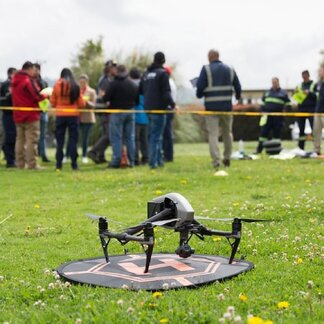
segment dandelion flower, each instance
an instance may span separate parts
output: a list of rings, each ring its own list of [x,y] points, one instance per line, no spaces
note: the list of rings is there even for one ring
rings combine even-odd
[[[179,182],[183,185],[186,185],[187,184],[187,180],[185,179],[184,179]]]
[[[132,313],[136,310],[132,307],[129,307],[127,310],[128,313]]]
[[[70,288],[71,287],[71,283],[69,282],[65,282],[64,285],[65,288]]]
[[[237,324],[242,323],[242,319],[240,315],[239,315],[235,316],[235,317],[233,321],[235,323],[239,323]]]
[[[162,293],[160,292],[154,292],[153,295],[154,298],[160,298],[162,295]]]
[[[48,288],[49,289],[54,289],[55,287],[54,283],[49,283]]]
[[[225,297],[223,293],[220,293],[218,296],[218,300],[222,300],[221,301],[225,299]]]
[[[297,264],[302,264],[303,263],[303,259],[302,258],[298,258],[297,260]]]
[[[166,318],[162,318],[160,321],[161,324],[169,323],[169,320]]]
[[[169,284],[168,283],[164,283],[163,286],[162,286],[164,290],[168,290],[169,288]]]
[[[117,302],[117,305],[121,306],[122,304],[123,306],[124,301],[121,299],[120,298]]]
[[[77,318],[75,322],[75,324],[81,324],[82,322],[83,321],[79,318]]]
[[[218,242],[222,240],[221,239],[220,237],[214,237],[213,240],[214,242]]]
[[[245,294],[241,293],[239,294],[239,298],[242,302],[246,302],[248,298]]]
[[[253,317],[248,318],[248,322],[246,323],[251,324],[263,324],[263,319],[259,317],[255,316],[251,316]]]
[[[157,195],[161,195],[162,193],[162,191],[160,190],[156,190],[155,194]]]
[[[279,302],[277,305],[278,308],[281,309],[287,309],[289,307],[289,303],[286,301],[281,301],[283,302]]]
[[[35,204],[34,207],[34,208],[39,209],[40,207],[40,205],[39,204]]]
[[[234,315],[235,311],[235,307],[233,306],[228,306],[227,308],[227,312],[231,314],[232,318]]]
[[[223,318],[226,320],[230,320],[232,318],[232,314],[228,312],[227,312],[223,314]]]

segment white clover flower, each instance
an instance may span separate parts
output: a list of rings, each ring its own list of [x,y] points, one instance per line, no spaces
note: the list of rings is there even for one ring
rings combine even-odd
[[[136,310],[132,307],[129,307],[127,310],[128,313],[132,313]]]
[[[309,280],[307,284],[308,289],[312,289],[314,286],[314,282],[311,280]]]
[[[78,318],[77,318],[75,322],[75,324],[81,324],[82,323],[82,319]]]
[[[121,299],[120,298],[117,302],[117,305],[121,306],[122,304],[123,306],[124,301]]]
[[[53,283],[49,283],[48,288],[49,289],[54,289],[55,288],[55,284]]]
[[[223,300],[225,299],[225,295],[222,293],[221,292],[218,296],[218,300],[222,301]]]
[[[44,274],[48,276],[49,274],[50,276],[51,272],[49,269],[45,269],[44,272]]]
[[[169,288],[169,284],[168,283],[164,283],[162,287],[164,290],[168,290]]]
[[[223,314],[223,318],[226,320],[230,320],[232,318],[232,314],[231,314],[228,312],[227,312]]]
[[[235,307],[233,306],[228,306],[227,309],[227,313],[230,313],[233,318],[235,311]]]
[[[242,319],[241,316],[237,315],[237,317],[236,315],[233,321],[235,322],[233,323],[242,323]]]
[[[121,286],[122,289],[127,290],[129,289],[128,285],[124,284]]]
[[[65,282],[64,285],[65,288],[70,288],[71,287],[71,283],[69,282]]]
[[[219,318],[219,323],[225,323],[227,321],[223,318]]]
[[[4,281],[5,279],[5,277],[4,276],[0,276],[0,281]]]

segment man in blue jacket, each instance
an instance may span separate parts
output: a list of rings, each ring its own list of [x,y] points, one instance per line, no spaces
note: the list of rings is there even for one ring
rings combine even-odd
[[[233,116],[226,114],[221,115],[221,112],[228,112],[232,111],[232,105],[233,87],[234,87],[236,100],[239,100],[241,96],[241,87],[240,82],[234,69],[230,66],[226,65],[219,60],[219,52],[213,49],[208,52],[209,65],[203,66],[197,81],[197,90],[196,94],[198,98],[204,97],[205,107],[206,111],[220,112],[219,114],[209,115],[206,116],[206,121],[209,143],[209,147],[213,165],[217,169],[219,168],[221,159],[219,147],[219,128],[222,127],[222,137],[224,144],[224,157],[223,162],[224,166],[229,167],[232,150],[232,126]]]
[[[161,52],[157,52],[154,56],[154,60],[143,75],[140,85],[140,94],[144,95],[144,110],[159,110],[164,111],[170,107],[173,109],[175,105],[171,95],[171,90],[169,82],[169,77],[163,66],[165,62],[165,55]],[[161,153],[162,147],[163,133],[166,121],[166,115],[163,113],[154,113],[149,115],[149,165],[152,169],[163,166],[162,151]]]
[[[279,112],[280,113],[287,109],[291,104],[287,94],[282,88],[281,90],[279,79],[276,77],[272,77],[272,86],[269,91],[266,92],[262,98],[261,109],[262,112],[271,113]],[[262,152],[263,148],[263,143],[271,138],[279,140],[281,139],[281,131],[283,124],[284,120],[283,116],[269,116],[265,115],[261,117],[260,122],[261,129],[260,134],[258,146],[256,152],[258,154]]]

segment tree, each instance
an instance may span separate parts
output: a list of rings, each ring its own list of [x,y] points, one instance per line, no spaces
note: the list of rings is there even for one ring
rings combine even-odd
[[[89,83],[91,87],[96,88],[99,78],[102,73],[105,61],[104,56],[104,52],[102,43],[103,39],[101,35],[97,40],[88,39],[82,44],[78,54],[72,60],[72,66],[71,68],[76,78],[79,78],[81,74],[87,74],[89,78]]]

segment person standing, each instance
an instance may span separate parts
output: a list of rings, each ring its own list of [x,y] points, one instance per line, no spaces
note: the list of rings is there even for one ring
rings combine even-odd
[[[262,99],[261,108],[261,112],[273,113],[277,112],[282,113],[287,107],[291,105],[290,101],[286,92],[281,89],[279,79],[276,77],[272,77],[272,86],[270,90],[265,93]],[[281,140],[281,131],[283,124],[284,119],[283,116],[269,116],[265,115],[261,117],[260,122],[261,129],[260,133],[259,142],[256,151],[257,154],[261,153],[263,149],[263,143],[271,138]],[[269,136],[272,131],[272,137]]]
[[[99,116],[102,130],[102,134],[101,136],[88,153],[87,156],[94,162],[98,164],[107,162],[105,158],[105,152],[108,147],[110,142],[109,139],[109,114],[105,113],[101,113]],[[106,92],[109,85],[114,79],[117,72],[117,62],[113,60],[110,60],[105,63],[104,73],[99,79],[97,92],[98,96],[98,100],[97,101],[99,104],[102,103],[102,98]]]
[[[149,123],[147,114],[144,111],[144,96],[139,94],[139,101],[134,110],[139,111],[135,115],[135,165],[146,164],[148,163],[148,123]],[[132,68],[130,71],[130,78],[138,87],[141,79],[140,71],[136,68]],[[141,158],[139,157],[141,152]]]
[[[209,65],[203,66],[197,81],[197,89],[196,94],[198,98],[204,97],[204,102],[206,111],[217,112],[232,112],[232,103],[233,87],[234,87],[236,100],[239,100],[241,96],[241,85],[235,70],[231,67],[223,63],[219,59],[219,51],[212,49],[208,52]],[[219,128],[222,127],[222,137],[224,144],[224,156],[223,163],[225,167],[229,167],[232,150],[232,143],[233,139],[232,132],[232,128],[233,116],[227,115],[216,114],[214,115],[206,115],[206,121],[209,144],[209,148],[213,166],[217,169],[220,167],[221,157],[219,147]]]
[[[123,138],[125,135],[125,142],[127,150],[127,154],[128,162],[130,167],[134,167],[135,151],[135,121],[133,112],[128,112],[126,111],[132,109],[136,106],[138,95],[138,86],[128,78],[128,71],[124,65],[119,65],[117,68],[117,74],[114,80],[110,83],[106,92],[103,98],[103,102],[109,102],[109,108],[114,109],[120,109],[125,110],[125,113],[111,113],[110,115],[109,134],[112,147],[112,159],[108,167],[111,168],[119,168],[121,163],[123,147]]]
[[[12,168],[16,167],[15,162],[15,152],[16,132],[16,128],[13,117],[13,110],[3,110],[2,120],[4,131],[4,137],[3,150],[7,168]],[[12,99],[10,87],[12,79],[14,75],[17,71],[16,69],[11,67],[7,71],[8,79],[1,84],[0,91],[0,106],[7,107],[12,107]]]
[[[46,149],[46,137],[48,121],[48,115],[46,111],[41,111],[40,116],[40,136],[38,144],[38,151],[40,158],[41,156],[42,161],[47,163],[51,161],[47,158]],[[42,90],[48,87],[48,83],[41,77],[41,67],[39,63],[34,63],[35,69],[35,78],[39,88]]]
[[[82,163],[88,163],[87,153],[88,147],[88,143],[91,130],[96,121],[95,114],[92,110],[87,112],[81,112],[80,117],[80,125],[82,144]],[[81,95],[87,103],[86,109],[94,109],[96,102],[96,91],[89,86],[89,79],[86,74],[81,75],[79,80]]]
[[[318,94],[318,99],[315,111],[315,113],[322,114],[322,116],[316,116],[315,114],[314,123],[313,133],[314,137],[314,151],[317,155],[321,155],[322,130],[324,129],[324,115],[323,117],[324,111],[324,66],[321,66],[319,72],[319,81],[316,86],[316,87]]]
[[[163,66],[165,62],[165,55],[161,51],[154,54],[153,63],[148,67],[141,80],[140,87],[140,94],[144,95],[144,110],[160,110],[162,113],[149,113],[149,166],[153,169],[163,166],[162,149],[163,136],[166,120],[166,115],[162,112],[169,108],[174,109],[175,105],[171,95],[171,90],[169,81],[169,77]]]
[[[65,136],[65,133],[68,128],[68,134],[69,152],[71,159],[71,164],[72,170],[78,170],[77,157],[77,151],[79,120],[79,115],[78,108],[84,108],[86,104],[81,95],[80,88],[76,82],[70,69],[64,68],[61,73],[60,78],[55,84],[50,100],[52,107],[56,109],[56,126],[55,135],[57,144],[56,153],[56,170],[62,170],[62,163],[64,155],[63,152]]]
[[[13,105],[16,107],[30,108],[27,110],[14,110],[13,115],[16,127],[17,135],[16,134],[15,156],[17,168],[24,169],[26,164],[28,169],[40,169],[37,163],[37,146],[39,138],[40,121],[40,110],[34,108],[38,108],[39,102],[43,101],[47,96],[40,94],[40,90],[35,80],[35,71],[34,64],[28,61],[23,64],[22,70],[18,71],[14,76],[11,83],[11,89]]]
[[[173,137],[173,124],[174,114],[169,112],[166,116],[166,123],[163,135],[163,154],[164,162],[173,162],[174,158]],[[168,66],[164,67],[169,77],[169,81],[171,90],[171,95],[174,102],[176,102],[177,90],[176,84],[175,84],[174,80],[171,75],[172,73],[172,69]]]
[[[316,95],[315,90],[316,83],[310,79],[309,71],[306,70],[302,72],[303,83],[299,84],[292,98],[298,102],[298,112],[313,113],[315,112],[315,110],[317,99]],[[305,149],[305,143],[306,139],[305,130],[306,120],[308,119],[312,130],[313,128],[313,116],[309,117],[298,117],[299,134],[298,147],[303,150]]]

